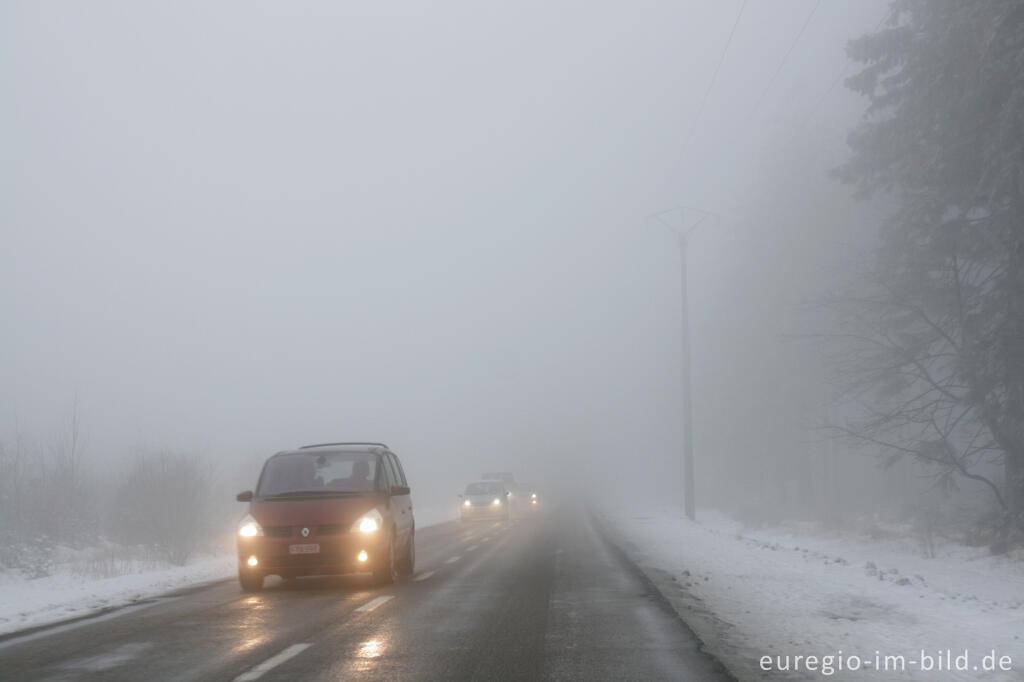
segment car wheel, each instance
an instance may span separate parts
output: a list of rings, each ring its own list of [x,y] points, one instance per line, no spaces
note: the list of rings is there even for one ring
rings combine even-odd
[[[263,588],[264,576],[260,574],[239,570],[239,582],[242,590],[246,592],[258,592]]]
[[[387,553],[378,562],[373,572],[374,582],[379,585],[384,585],[393,583],[396,577],[395,557],[394,546],[394,532],[389,534]]]
[[[408,540],[405,555],[399,562],[398,567],[399,574],[406,576],[413,574],[415,569],[415,538],[414,531],[411,531]]]

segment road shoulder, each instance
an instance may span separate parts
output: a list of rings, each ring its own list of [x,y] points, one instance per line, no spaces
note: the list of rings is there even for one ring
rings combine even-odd
[[[672,612],[700,643],[700,650],[713,659],[735,678],[739,671],[730,662],[736,659],[736,651],[727,644],[732,624],[716,616],[700,598],[687,591],[683,585],[671,574],[645,560],[645,554],[636,544],[630,541],[612,521],[602,515],[600,511],[592,509],[590,513],[594,528],[615,554],[636,573],[652,592],[658,595],[664,607]]]

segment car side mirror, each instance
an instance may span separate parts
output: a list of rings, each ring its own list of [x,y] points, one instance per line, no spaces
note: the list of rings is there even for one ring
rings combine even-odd
[[[410,495],[410,489],[408,486],[398,485],[393,485],[391,488],[391,495]]]
[[[240,502],[248,502],[252,501],[253,497],[253,493],[251,490],[247,490],[236,495],[236,500]]]

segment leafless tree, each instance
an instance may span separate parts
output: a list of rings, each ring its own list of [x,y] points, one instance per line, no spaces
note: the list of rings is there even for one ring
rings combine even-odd
[[[182,565],[207,538],[210,528],[211,506],[210,470],[194,457],[166,452],[137,454],[126,472],[116,497],[116,517],[113,524],[121,540],[129,544],[145,546],[161,559]]]
[[[986,287],[995,277],[992,267],[980,267],[953,254],[942,264],[933,264],[927,284],[913,285],[876,270],[857,293],[833,296],[824,303],[835,318],[834,333],[829,334],[840,395],[847,405],[845,421],[829,424],[838,434],[886,453],[889,465],[905,455],[928,464],[937,485],[949,490],[964,478],[984,485],[1001,511],[1000,529],[1005,533],[1013,523],[1020,525],[1020,501],[1017,496],[1021,443],[1007,427],[1016,417],[1015,407],[1003,390],[1004,382],[990,380],[994,370],[988,363],[985,350],[999,326],[982,324],[983,298],[992,294]]]

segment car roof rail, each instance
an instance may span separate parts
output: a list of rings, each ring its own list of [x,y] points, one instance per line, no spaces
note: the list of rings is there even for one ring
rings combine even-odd
[[[365,445],[372,446],[377,446],[389,449],[386,444],[378,442],[333,442],[331,443],[322,443],[300,446],[300,449],[305,449],[330,446],[361,446]]]

